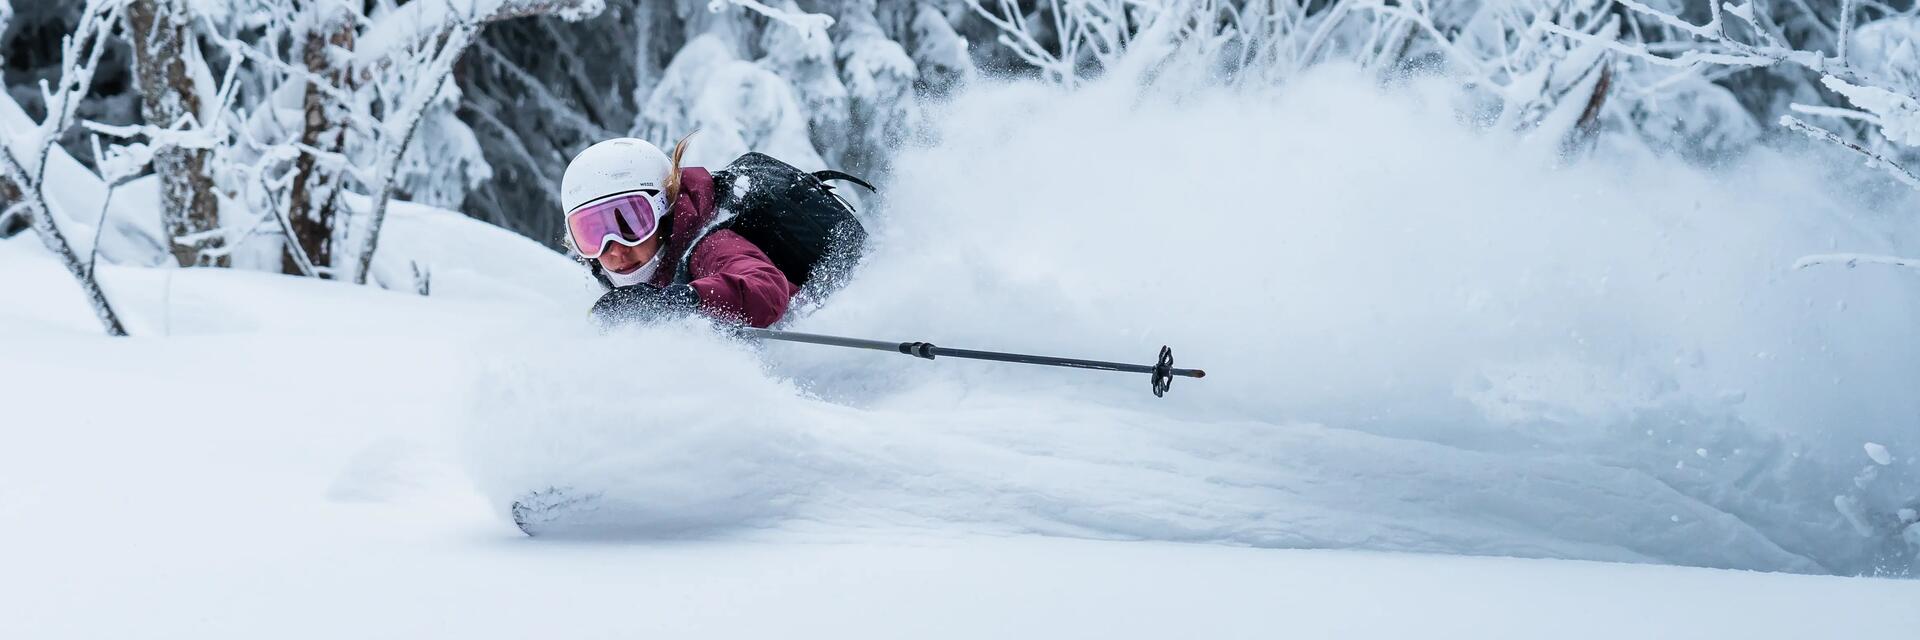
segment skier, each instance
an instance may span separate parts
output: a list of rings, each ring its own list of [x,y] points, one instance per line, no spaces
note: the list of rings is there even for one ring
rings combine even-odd
[[[605,325],[664,320],[700,314],[719,322],[765,328],[783,319],[801,291],[815,301],[837,286],[860,255],[867,235],[851,208],[825,182],[845,179],[872,190],[872,185],[839,171],[806,172],[761,153],[746,153],[718,171],[680,165],[688,140],[677,143],[670,157],[649,141],[621,137],[590,145],[568,164],[560,187],[568,249],[608,290],[593,307],[593,315]],[[620,504],[589,488],[561,486],[528,491],[510,504],[514,523],[526,534],[593,529],[622,514]]]
[[[680,166],[687,139],[678,142],[671,157],[649,142],[629,137],[598,142],[575,156],[564,172],[561,195],[566,227],[566,245],[609,290],[595,305],[592,313],[603,322],[654,321],[699,313],[718,321],[765,328],[785,316],[797,286],[771,261],[761,247],[729,228],[710,229],[716,213],[714,178],[705,168]]]

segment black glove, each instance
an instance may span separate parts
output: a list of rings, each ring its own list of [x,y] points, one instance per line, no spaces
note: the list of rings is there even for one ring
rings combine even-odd
[[[601,297],[592,308],[592,315],[604,325],[611,326],[632,322],[651,323],[686,317],[698,312],[700,304],[699,295],[695,289],[685,284],[676,284],[664,288],[649,284],[643,283],[613,289]]]

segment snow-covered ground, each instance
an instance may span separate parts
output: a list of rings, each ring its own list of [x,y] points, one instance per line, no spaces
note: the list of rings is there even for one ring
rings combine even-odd
[[[1652,563],[1814,574],[1911,574],[1920,542],[1898,512],[1920,498],[1913,384],[1920,380],[1920,291],[1909,272],[1791,267],[1798,256],[1827,251],[1918,255],[1910,197],[1850,187],[1857,172],[1765,153],[1710,172],[1620,149],[1578,166],[1558,166],[1548,143],[1468,133],[1420,86],[1388,94],[1333,70],[1306,76],[1280,95],[1199,92],[1178,103],[1016,86],[975,92],[940,114],[942,145],[902,156],[872,256],[846,291],[793,325],[806,331],[1143,361],[1163,343],[1211,375],[1155,400],[1135,377],[727,341],[690,324],[597,335],[581,321],[594,292],[571,263],[513,235],[421,206],[395,210],[377,267],[404,287],[410,262],[431,268],[432,296],[248,272],[103,265],[101,277],[136,338],[103,339],[73,283],[29,234],[0,244],[0,637],[701,635],[901,636],[1876,637],[1920,628],[1920,582],[1671,567]],[[548,486],[592,489],[625,516],[593,540],[525,540],[503,515],[513,497]],[[1562,559],[1459,558],[1375,551]]]
[[[1727,637],[1731,638],[1894,637],[1920,624],[1920,582],[1580,562],[1266,549],[1156,541],[1098,541],[972,532],[905,521],[818,519],[772,527],[580,541],[524,539],[472,485],[456,454],[457,426],[447,410],[466,399],[473,342],[435,334],[425,320],[383,337],[244,335],[110,341],[89,337],[7,338],[0,380],[29,421],[11,423],[0,453],[0,501],[8,518],[0,534],[0,636],[12,638],[97,637],[687,637],[1274,637]],[[1112,473],[1083,477],[1083,492],[1155,512],[1156,496],[1128,496],[1178,478],[1166,473],[1121,487]],[[682,467],[740,471],[740,452],[654,444],[690,458]],[[1311,522],[1317,514],[1276,500],[1273,518]],[[978,506],[980,495],[939,506],[928,492],[923,508],[950,513]],[[1379,514],[1415,524],[1427,515],[1408,505]],[[977,456],[977,445],[950,447],[961,461],[1004,462]],[[191,409],[180,399],[195,392],[222,399]],[[688,480],[729,482],[720,471],[694,471]],[[188,380],[173,374],[183,366],[208,377]],[[556,440],[576,430],[551,423]],[[1001,464],[996,469],[1018,477],[1022,466]],[[1123,439],[1127,424],[1105,426]],[[286,362],[308,365],[289,376]]]

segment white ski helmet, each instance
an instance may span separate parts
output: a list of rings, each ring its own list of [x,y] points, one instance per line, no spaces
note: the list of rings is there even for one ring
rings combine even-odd
[[[610,195],[650,189],[664,194],[672,165],[668,156],[652,143],[637,138],[616,138],[594,144],[579,153],[568,165],[563,176],[561,188],[562,215],[570,213],[582,205]]]

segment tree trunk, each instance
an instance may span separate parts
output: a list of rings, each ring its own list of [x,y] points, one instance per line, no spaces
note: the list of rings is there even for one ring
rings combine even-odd
[[[304,251],[310,265],[319,270],[315,275],[332,277],[334,233],[341,173],[338,168],[325,166],[312,154],[301,154],[296,161],[296,171],[291,190],[288,215],[294,237],[289,239],[283,259],[283,270],[289,274],[302,274],[303,270],[293,251]],[[352,74],[343,57],[354,45],[354,22],[342,5],[329,5],[305,37],[304,63],[311,75],[346,90]],[[303,100],[304,125],[300,140],[304,144],[327,152],[340,153],[345,151],[347,108],[321,87],[308,83]]]
[[[1596,66],[1598,75],[1592,93],[1588,98],[1578,120],[1562,142],[1561,150],[1564,155],[1574,155],[1584,153],[1592,149],[1600,131],[1601,113],[1610,90],[1613,76],[1612,71],[1611,56],[1603,54]]]
[[[190,13],[184,0],[133,0],[127,7],[126,20],[133,51],[135,74],[141,93],[143,117],[148,124],[159,127],[171,127],[187,116],[198,120],[202,103],[190,65],[199,59],[197,45],[191,32]],[[162,215],[170,240],[170,249],[180,266],[228,266],[223,240],[218,234],[218,203],[209,173],[210,151],[172,147],[156,152],[153,162],[161,183]]]
[[[23,205],[23,193],[19,186],[5,177],[0,177],[0,239],[10,238],[30,227],[27,211]],[[6,215],[9,210],[13,210],[15,215]],[[14,210],[18,205],[18,210]]]

